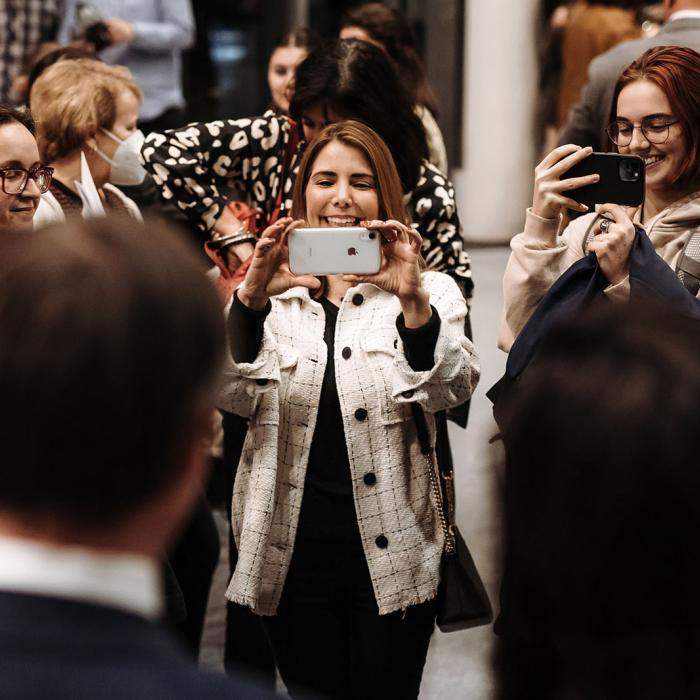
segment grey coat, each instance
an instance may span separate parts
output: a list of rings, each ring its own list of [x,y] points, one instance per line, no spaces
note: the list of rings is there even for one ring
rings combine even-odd
[[[591,146],[597,151],[606,150],[609,143],[605,130],[609,120],[613,93],[617,79],[624,69],[650,47],[670,45],[685,46],[700,52],[700,18],[692,18],[688,17],[670,21],[664,25],[656,36],[623,42],[593,59],[589,66],[587,83],[582,90],[581,99],[571,110],[567,122],[559,133],[558,145],[572,143],[582,146]]]

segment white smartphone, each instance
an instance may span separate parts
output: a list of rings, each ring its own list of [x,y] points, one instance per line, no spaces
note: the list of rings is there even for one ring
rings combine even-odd
[[[288,234],[289,262],[290,270],[295,274],[327,275],[332,274],[349,274],[368,275],[378,273],[381,266],[380,233],[361,227],[339,227],[337,228],[304,228],[294,229]]]

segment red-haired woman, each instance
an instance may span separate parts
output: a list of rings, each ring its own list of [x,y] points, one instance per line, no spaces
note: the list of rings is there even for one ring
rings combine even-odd
[[[507,351],[542,298],[561,273],[587,253],[594,252],[609,284],[604,293],[612,300],[626,300],[629,296],[629,261],[637,223],[646,231],[658,255],[675,270],[688,240],[700,227],[700,54],[685,47],[657,47],[648,50],[622,73],[616,85],[608,134],[620,153],[637,155],[644,159],[646,168],[644,204],[635,211],[613,204],[602,205],[597,211],[575,219],[560,233],[565,208],[584,213],[588,209],[566,195],[572,190],[596,182],[599,175],[561,179],[572,166],[590,155],[591,149],[569,144],[556,148],[536,167],[532,208],[527,210],[525,230],[511,241],[512,252],[504,276],[504,316],[498,346]],[[597,235],[586,245],[591,230]]]

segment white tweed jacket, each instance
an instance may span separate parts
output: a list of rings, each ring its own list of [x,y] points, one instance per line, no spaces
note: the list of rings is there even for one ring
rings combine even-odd
[[[425,272],[422,280],[441,319],[433,369],[416,372],[409,367],[395,321],[401,310],[398,299],[371,284],[361,283],[347,293],[338,313],[335,334],[335,355],[336,383],[344,425],[358,524],[380,614],[386,614],[430,599],[436,595],[443,537],[432,499],[427,462],[419,447],[409,402],[418,402],[423,406],[432,438],[435,434],[432,413],[464,402],[472,393],[481,372],[473,346],[463,333],[466,304],[455,282],[444,273]],[[293,552],[309,454],[327,359],[324,310],[304,288],[294,288],[272,299],[272,310],[266,319],[261,349],[253,362],[236,364],[230,358],[219,400],[220,408],[251,419],[233,489],[232,527],[240,555],[226,596],[262,615],[275,615]],[[362,476],[373,471],[377,482],[367,485]]]

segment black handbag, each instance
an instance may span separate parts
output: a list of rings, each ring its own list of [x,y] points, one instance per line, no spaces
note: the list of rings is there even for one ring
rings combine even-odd
[[[441,563],[440,582],[438,589],[436,623],[442,632],[451,632],[489,624],[493,621],[493,610],[486,590],[470,552],[455,522],[455,497],[453,473],[451,468],[440,468],[435,457],[435,453],[430,443],[425,417],[419,403],[412,405],[419,441],[428,466],[435,505],[444,535],[444,546]],[[446,422],[437,423],[446,429]],[[449,460],[444,461],[451,467]]]

